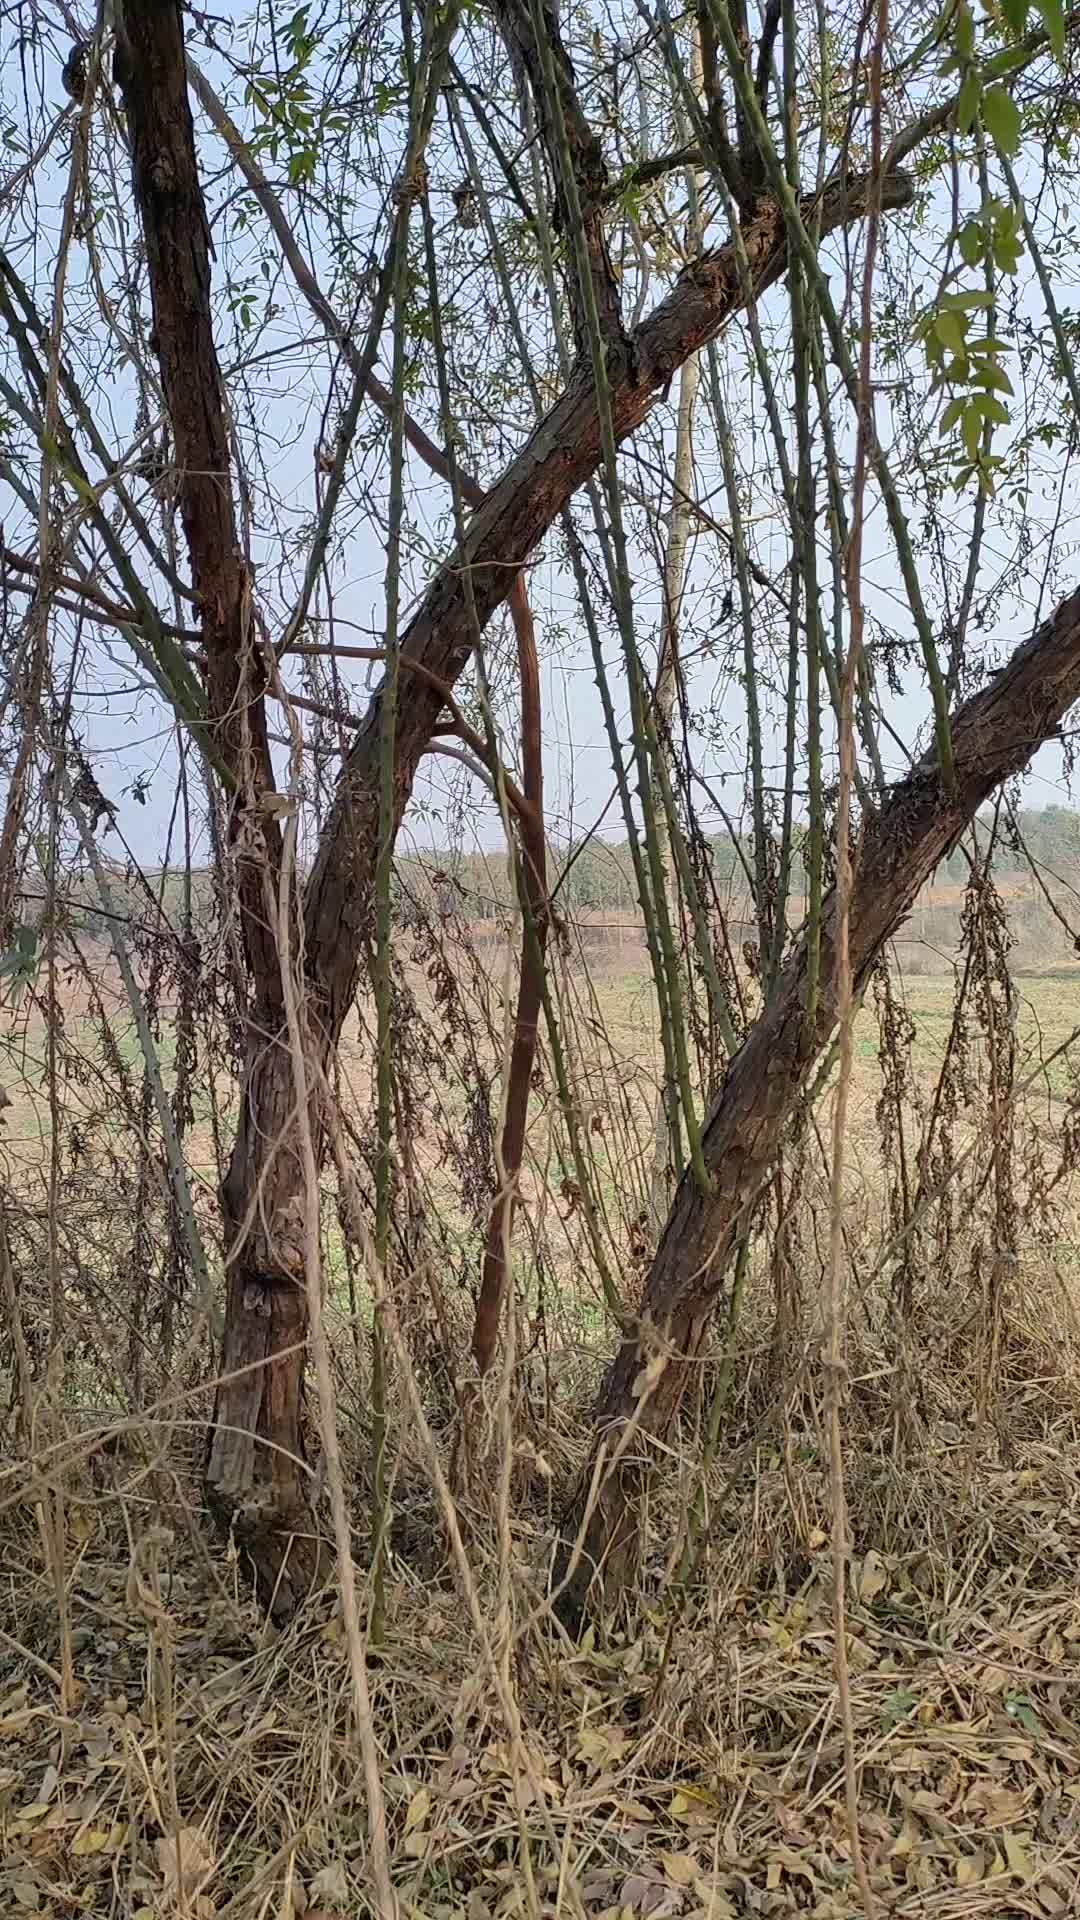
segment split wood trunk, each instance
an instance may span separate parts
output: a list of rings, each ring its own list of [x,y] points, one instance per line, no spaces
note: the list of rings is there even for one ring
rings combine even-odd
[[[825,904],[819,993],[812,1019],[807,1019],[807,953],[804,939],[783,971],[773,999],[747,1036],[708,1115],[702,1146],[711,1184],[704,1193],[689,1170],[683,1174],[646,1283],[636,1330],[625,1339],[604,1381],[597,1405],[593,1454],[564,1519],[552,1577],[559,1615],[572,1630],[582,1625],[591,1593],[626,1580],[634,1564],[643,1484],[657,1456],[657,1443],[668,1433],[720,1299],[733,1250],[748,1224],[797,1106],[836,1023],[835,902]],[[1007,666],[962,708],[951,724],[956,780],[948,789],[933,749],[888,793],[879,812],[865,823],[851,904],[850,955],[856,991],[863,986],[886,941],[896,932],[922,886],[984,801],[1051,737],[1080,693],[1080,592],[1073,594],[1013,655]]]

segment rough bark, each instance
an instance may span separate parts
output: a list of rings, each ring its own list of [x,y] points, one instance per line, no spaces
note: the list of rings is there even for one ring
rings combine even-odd
[[[571,185],[579,206],[585,269],[590,280],[600,336],[607,346],[619,352],[626,347],[618,285],[608,250],[602,210],[609,191],[609,177],[602,144],[579,100],[574,68],[560,31],[558,8],[540,0],[545,44],[538,41],[530,0],[499,0],[496,13],[512,54],[529,75],[541,138],[547,153],[555,190],[555,228],[566,235],[573,232]],[[584,360],[588,360],[590,332],[585,284],[570,258],[567,282],[576,348]],[[573,180],[567,178],[564,162],[564,142]]]
[[[560,1616],[571,1629],[581,1625],[594,1579],[618,1582],[632,1565],[639,1497],[657,1442],[668,1432],[719,1299],[730,1257],[774,1163],[790,1119],[836,1023],[835,899],[826,902],[817,1008],[812,1023],[806,1017],[807,947],[799,945],[782,975],[775,994],[732,1062],[706,1122],[702,1147],[712,1184],[705,1195],[688,1171],[680,1182],[645,1288],[637,1329],[625,1340],[606,1377],[597,1405],[594,1453],[565,1518],[554,1570]],[[889,794],[863,831],[850,914],[850,959],[856,990],[861,990],[885,943],[906,916],[919,889],[993,790],[1024,767],[1038,746],[1052,737],[1080,692],[1080,596],[1077,591],[1015,652],[1006,668],[964,706],[951,723],[956,782],[947,790],[933,749]],[[630,1441],[589,1513],[589,1489],[601,1453],[609,1460],[623,1439]]]
[[[505,599],[516,574],[577,491],[596,472],[601,460],[599,411],[590,367],[578,366],[565,391],[471,519],[464,541],[442,567],[403,638],[403,651],[445,685],[453,686],[470,658],[473,638],[462,582],[468,573],[481,628]],[[376,692],[351,750],[316,855],[305,898],[306,946],[311,984],[321,994],[327,1030],[337,1033],[355,989],[370,904],[372,867],[378,816],[377,783],[380,696]],[[734,248],[726,246],[692,263],[670,294],[631,336],[630,350],[609,370],[615,437],[624,441],[639,427],[668,389],[684,359],[714,338],[744,304]],[[398,819],[404,812],[418,766],[439,717],[440,697],[430,683],[420,684],[398,718],[395,778]],[[770,203],[743,230],[751,283],[758,294],[783,275],[787,254],[780,211]],[[866,182],[861,181],[829,187],[815,216],[824,234],[866,213]],[[883,205],[893,209],[909,205],[914,191],[907,175],[893,174],[884,180]]]
[[[546,842],[544,830],[541,697],[535,629],[524,574],[519,572],[510,589],[508,605],[517,645],[521,706],[523,792],[532,814],[519,820],[526,907],[534,925],[538,957],[523,946],[500,1154],[502,1176],[489,1221],[473,1337],[473,1350],[479,1373],[489,1369],[495,1351],[505,1285],[505,1236],[512,1220],[522,1156],[542,994],[542,970],[549,923],[546,893]],[[299,247],[279,201],[216,93],[190,60],[188,80],[260,203],[301,293],[341,352],[355,377],[362,375],[362,358],[349,331],[326,297]],[[402,426],[407,443],[431,471],[450,484],[455,476],[447,455],[406,411]],[[388,418],[393,412],[393,395],[372,372],[366,375],[366,393]],[[483,504],[485,489],[458,464],[456,475],[465,502],[474,509]]]
[[[278,881],[282,842],[277,817],[259,803],[274,784],[264,705],[266,671],[253,620],[250,582],[238,542],[222,381],[212,330],[209,233],[196,160],[180,9],[175,0],[126,0],[118,18],[118,70],[130,132],[134,191],[145,239],[157,354],[171,428],[180,504],[205,653],[208,713],[218,751],[231,776],[230,842],[248,975],[245,1081],[242,1110],[222,1198],[228,1266],[226,1326],[207,1486],[224,1520],[238,1530],[268,1586],[281,1574],[283,1540],[298,1536],[289,1554],[294,1579],[307,1579],[312,1563],[302,1482],[301,1402],[307,1314],[299,1224],[300,1160],[296,1149],[292,1076],[285,1040],[282,972],[270,909]],[[321,1036],[311,1037],[317,1085]],[[292,1593],[288,1572],[282,1594]]]
[[[303,1204],[291,1072],[284,1046],[280,962],[266,905],[279,873],[280,838],[274,816],[258,803],[273,779],[266,733],[263,659],[253,641],[249,582],[237,545],[225,411],[211,324],[209,246],[187,95],[181,15],[177,0],[124,0],[118,12],[119,75],[131,132],[135,194],[145,235],[161,374],[172,426],[183,517],[206,650],[208,709],[237,790],[232,812],[232,841],[251,992],[240,1122],[222,1195],[228,1262],[226,1333],[208,1474],[210,1501],[246,1542],[268,1587],[278,1578],[286,1549],[302,1575],[306,1564],[293,1538],[306,1527],[299,1420],[306,1320],[297,1225]],[[554,407],[478,509],[403,637],[403,651],[419,668],[397,718],[394,811],[399,822],[443,707],[439,684],[451,688],[469,660],[475,636],[462,582],[468,575],[481,627],[506,598],[522,566],[580,486],[596,471],[601,457],[598,403],[591,371],[583,361]],[[310,1085],[319,1088],[353,996],[369,930],[379,813],[380,697],[377,693],[355,736],[304,894],[305,982]],[[731,246],[697,260],[651,316],[610,354],[609,380],[616,437],[623,441],[646,419],[687,357],[715,336],[742,304],[741,278]],[[764,204],[742,228],[752,286],[760,293],[785,271],[786,249],[779,211]],[[837,183],[827,189],[816,216],[822,234],[863,216],[866,182]],[[893,172],[884,181],[883,204],[897,209],[913,198],[908,176]],[[602,250],[590,263],[603,276]]]

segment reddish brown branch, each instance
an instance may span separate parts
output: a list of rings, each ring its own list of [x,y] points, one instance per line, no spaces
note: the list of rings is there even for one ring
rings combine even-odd
[[[472,1339],[473,1356],[480,1374],[487,1372],[494,1358],[507,1278],[506,1254],[521,1168],[541,1006],[544,957],[549,924],[543,791],[540,677],[534,627],[522,575],[518,574],[511,596],[518,653],[521,693],[522,773],[529,814],[518,821],[521,845],[522,913],[535,932],[535,943],[528,938],[528,925],[523,926],[521,961],[500,1148],[497,1158],[498,1189],[490,1216]]]
[[[598,1402],[595,1449],[565,1520],[556,1569],[562,1618],[572,1627],[581,1622],[595,1572],[606,1567],[617,1580],[631,1560],[643,1482],[654,1446],[668,1431],[707,1334],[737,1240],[743,1235],[780,1148],[789,1122],[836,1024],[837,1008],[837,916],[835,896],[827,902],[821,934],[819,990],[813,1020],[807,1018],[807,948],[805,937],[786,966],[774,996],[733,1060],[706,1121],[702,1146],[712,1185],[704,1194],[690,1172],[682,1177],[644,1290],[639,1325],[625,1340],[606,1377]],[[854,988],[858,992],[922,886],[991,792],[1024,767],[1038,747],[1055,735],[1065,714],[1080,696],[1080,595],[1077,591],[1014,654],[1005,669],[963,707],[952,722],[955,780],[946,786],[935,748],[929,751],[866,822],[849,913],[849,955]],[[630,1448],[590,1505],[589,1490],[601,1447],[607,1461],[623,1440]]]
[[[127,0],[117,16],[118,70],[131,139],[133,184],[145,241],[157,353],[175,454],[178,496],[207,661],[208,710],[216,744],[244,803],[274,785],[263,698],[265,674],[250,631],[250,582],[241,555],[234,512],[228,430],[212,321],[209,231],[197,167],[187,87],[181,12],[175,0]],[[261,860],[248,858],[239,865],[240,906],[246,954],[265,1025],[281,1011],[281,984],[273,937],[265,919],[262,868],[277,874],[281,851],[280,827],[274,816],[256,805],[246,807],[259,841]]]

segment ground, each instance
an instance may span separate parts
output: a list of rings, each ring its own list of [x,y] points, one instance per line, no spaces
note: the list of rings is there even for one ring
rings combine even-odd
[[[571,1913],[618,1920],[804,1914],[839,1920],[856,1912],[834,1673],[829,1499],[815,1361],[821,1162],[809,1149],[797,1261],[805,1314],[805,1362],[777,1374],[772,1269],[756,1267],[734,1350],[733,1388],[707,1496],[699,1576],[684,1592],[666,1576],[696,1486],[707,1378],[645,1527],[646,1557],[631,1609],[571,1649],[542,1609],[550,1531],[587,1439],[587,1400],[612,1335],[584,1263],[579,1215],[565,1184],[562,1128],[546,1079],[535,1091],[528,1219],[541,1219],[559,1285],[541,1297],[523,1268],[525,1359],[512,1385],[519,1450],[499,1531],[497,1403],[471,1434],[474,1475],[459,1497],[468,1572],[454,1561],[426,1468],[425,1438],[398,1408],[388,1627],[368,1666],[395,1885],[403,1914],[437,1920]],[[853,1302],[845,1443],[850,1529],[848,1640],[862,1843],[880,1910],[897,1916],[1054,1915],[1080,1911],[1080,1501],[1075,1266],[1080,1237],[1069,1176],[1036,1208],[1036,1173],[1058,1154],[1075,1082],[1065,1042],[1080,1025],[1080,968],[1028,971],[1022,954],[1016,1017],[1018,1259],[998,1284],[991,1243],[959,1215],[952,1241],[919,1236],[915,1302],[902,1341],[883,1306],[896,1262],[886,1257],[895,1170],[882,1146],[880,1026],[872,1001],[860,1013],[849,1160],[851,1271],[869,1290]],[[368,1824],[342,1620],[331,1589],[281,1631],[254,1606],[243,1563],[208,1534],[197,1491],[205,1403],[196,1354],[182,1410],[133,1422],[108,1390],[110,1307],[68,1278],[68,1406],[40,1409],[0,1476],[0,1911],[253,1917],[364,1910],[371,1900]],[[638,948],[613,943],[559,981],[608,1232],[616,1245],[647,1160],[658,1057],[648,980]],[[73,989],[66,1011],[66,1117],[116,1204],[70,1173],[67,1199],[85,1265],[110,1255],[115,1285],[125,1273],[131,1117],[111,1102],[100,1020]],[[32,1243],[49,1171],[45,1028],[31,1003],[8,1021],[6,1149],[21,1248]],[[331,1321],[360,1576],[365,1579],[369,1447],[364,1298],[357,1300],[359,1342],[330,1210]],[[476,1234],[444,1147],[469,1119],[468,1085],[433,1068],[419,1137],[429,1198],[446,1201],[446,1246],[467,1274]],[[902,1105],[912,1141],[935,1088],[953,1016],[953,973],[901,972],[914,1032]],[[227,1123],[230,1089],[199,1084],[188,1147],[210,1219],[215,1135]],[[969,1099],[952,1121],[955,1150],[980,1166],[987,1122],[985,1048],[972,1043]],[[411,987],[453,1064],[453,1021],[423,955],[403,953]],[[345,1050],[360,1113],[370,1062],[358,1032]],[[447,1465],[453,1424],[433,1389],[426,1408]],[[123,1061],[136,1061],[130,1033],[114,1003],[109,1031]],[[459,983],[472,995],[502,978],[491,958]],[[470,1295],[445,1280],[463,1342]],[[165,1008],[160,1046],[170,1072],[175,1048]]]

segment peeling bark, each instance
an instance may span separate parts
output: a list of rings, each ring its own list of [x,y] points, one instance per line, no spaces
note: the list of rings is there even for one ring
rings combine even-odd
[[[295,1134],[292,1070],[286,1045],[282,973],[271,912],[282,858],[278,817],[259,803],[274,784],[264,704],[266,669],[254,622],[250,581],[238,542],[223,386],[212,329],[209,233],[194,147],[180,7],[173,0],[126,0],[119,19],[124,49],[118,68],[131,137],[133,183],[145,240],[157,354],[172,434],[181,512],[206,659],[207,706],[216,747],[233,780],[229,833],[248,978],[243,1106],[222,1195],[227,1263],[226,1327],[207,1488],[220,1517],[247,1546],[264,1585],[287,1603],[312,1574],[300,1423],[307,1313],[300,1225],[301,1165]],[[312,1035],[312,1084],[320,1085],[321,1039]]]
[[[573,1631],[581,1626],[598,1572],[609,1585],[624,1580],[633,1563],[639,1498],[658,1442],[668,1432],[720,1298],[730,1257],[776,1159],[790,1120],[835,1025],[837,1003],[834,898],[827,902],[822,930],[820,986],[813,1023],[806,1019],[807,946],[800,944],[781,976],[774,996],[732,1062],[706,1122],[702,1146],[713,1186],[705,1196],[689,1171],[682,1176],[646,1285],[637,1330],[625,1340],[609,1371],[597,1402],[594,1453],[564,1520],[553,1576],[560,1616]],[[886,942],[904,919],[921,887],[986,799],[1052,737],[1080,693],[1080,596],[1078,590],[1014,654],[1005,669],[962,708],[951,723],[956,782],[947,790],[933,749],[889,794],[864,827],[850,909],[850,958],[856,991],[860,991]],[[623,1439],[630,1442],[589,1513],[588,1490],[601,1454],[608,1460]],[[575,1543],[584,1528],[582,1552],[575,1555]]]
[[[601,460],[599,409],[590,367],[578,366],[562,395],[475,513],[461,545],[448,557],[403,637],[402,650],[446,686],[453,686],[470,658],[473,640],[462,582],[468,575],[481,628],[508,595],[515,575],[580,487],[597,471]],[[378,813],[377,784],[380,694],[376,692],[350,752],[313,866],[305,901],[306,949],[312,986],[322,997],[326,1029],[337,1034],[355,989],[370,901]],[[715,337],[744,304],[734,247],[726,246],[692,264],[669,295],[632,335],[627,364],[612,369],[611,402],[616,439],[627,440],[667,393],[674,375],[689,356]],[[440,715],[440,694],[418,679],[415,696],[398,716],[395,780],[398,820],[405,809],[420,761]],[[760,294],[784,273],[787,254],[780,208],[770,204],[742,229],[751,285]],[[866,182],[828,188],[815,215],[824,234],[866,213]],[[892,174],[883,183],[883,205],[894,209],[910,204],[914,192],[908,175]]]
[[[266,1588],[274,1587],[286,1558],[300,1581],[308,1569],[296,1537],[307,1527],[299,1421],[307,1324],[297,1224],[303,1200],[291,1071],[285,1047],[280,962],[267,903],[276,887],[281,848],[276,818],[258,803],[273,783],[264,709],[265,671],[253,630],[250,584],[237,544],[226,419],[211,322],[209,244],[187,96],[181,10],[176,0],[123,0],[117,12],[124,53],[117,66],[132,139],[135,194],[145,237],[161,375],[173,431],[183,517],[207,658],[208,705],[217,743],[236,785],[231,828],[250,994],[241,1115],[222,1198],[228,1263],[226,1330],[208,1476],[210,1503],[247,1544]],[[452,688],[471,655],[475,637],[462,583],[468,575],[481,628],[491,618],[541,539],[601,460],[599,409],[591,369],[582,362],[545,420],[476,510],[460,547],[448,557],[403,638],[403,652],[419,667],[397,721],[394,802],[399,823],[444,704],[437,683]],[[306,1024],[310,1085],[319,1089],[353,997],[370,926],[379,816],[380,696],[376,693],[349,753],[304,895]],[[683,361],[717,334],[742,305],[740,272],[730,245],[696,261],[651,316],[610,355],[609,378],[616,438],[626,440],[662,399]],[[751,283],[759,294],[782,275],[788,258],[779,210],[764,203],[742,227]],[[866,213],[866,183],[834,183],[812,212],[823,234]],[[909,205],[913,189],[906,174],[890,173],[883,184],[884,206]],[[595,213],[592,267],[604,274],[603,235]],[[586,196],[594,212],[606,185],[599,175]]]

